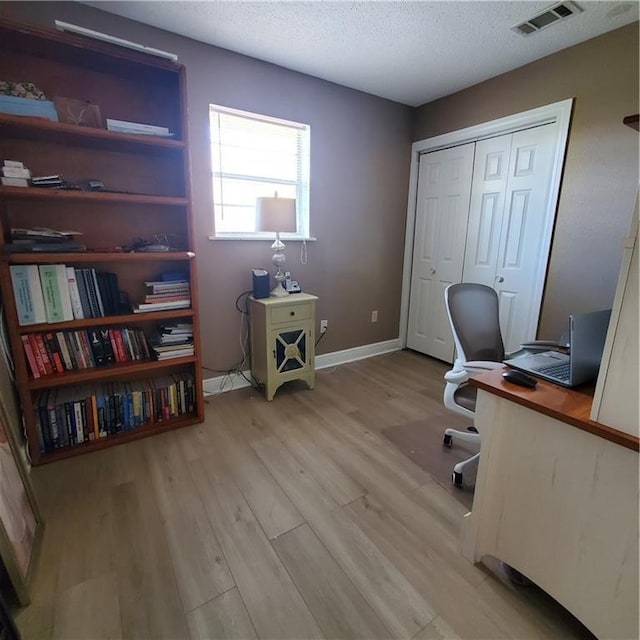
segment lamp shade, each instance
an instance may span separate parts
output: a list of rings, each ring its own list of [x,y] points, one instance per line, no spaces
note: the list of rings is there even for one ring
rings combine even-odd
[[[297,230],[296,219],[296,202],[295,198],[274,197],[258,197],[256,207],[256,230],[264,232],[294,232]]]

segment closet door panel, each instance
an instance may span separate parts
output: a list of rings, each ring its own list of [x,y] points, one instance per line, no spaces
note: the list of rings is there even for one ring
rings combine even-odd
[[[476,144],[476,154],[473,175],[469,217],[466,240],[466,251],[464,260],[463,281],[480,283],[493,287],[496,274],[501,230],[507,184],[511,142],[511,134],[481,141]]]
[[[494,285],[501,299],[508,295],[512,301],[511,320],[509,326],[501,325],[506,350],[516,350],[522,342],[533,339],[536,334],[540,300],[535,299],[536,284],[545,278],[546,255],[549,249],[543,240],[546,224],[556,129],[555,125],[546,125],[512,134],[511,152],[504,213],[500,237],[497,265]]]
[[[449,362],[453,360],[454,346],[444,303],[444,288],[452,283],[461,281],[464,257],[475,144],[470,144],[425,154],[420,158],[414,238],[407,346],[421,352]]]

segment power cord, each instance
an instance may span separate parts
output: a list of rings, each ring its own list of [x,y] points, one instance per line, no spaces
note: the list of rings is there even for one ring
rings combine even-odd
[[[248,318],[249,314],[248,305],[248,296],[252,293],[252,289],[239,294],[235,301],[234,306],[240,313],[239,341],[242,357],[242,359],[230,368],[224,370],[216,369],[203,365],[202,368],[213,373],[220,373],[224,374],[222,378],[218,392],[212,395],[218,395],[226,390],[228,386],[233,386],[231,377],[235,375],[243,377],[252,387],[258,389],[259,387],[256,381],[247,377],[243,369],[249,359],[250,329]],[[244,297],[244,304],[241,303]]]

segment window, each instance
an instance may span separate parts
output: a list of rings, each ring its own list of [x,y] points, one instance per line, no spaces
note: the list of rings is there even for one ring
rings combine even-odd
[[[296,198],[297,232],[293,234],[282,234],[283,238],[307,238],[309,234],[309,154],[310,126],[214,105],[210,105],[210,124],[215,237],[266,237],[271,234],[257,232],[255,226],[256,198],[278,196]]]

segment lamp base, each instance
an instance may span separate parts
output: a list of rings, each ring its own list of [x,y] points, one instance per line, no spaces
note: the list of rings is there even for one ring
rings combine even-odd
[[[278,282],[270,294],[271,297],[283,297],[288,296],[290,295],[289,291],[288,291],[283,287],[281,282]]]

